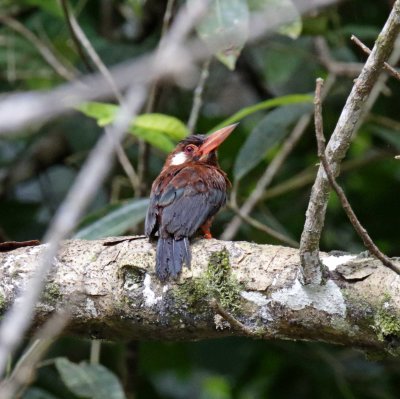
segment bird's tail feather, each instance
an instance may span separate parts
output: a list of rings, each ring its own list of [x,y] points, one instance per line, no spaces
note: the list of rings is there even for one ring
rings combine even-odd
[[[156,254],[156,274],[161,281],[167,280],[169,276],[176,278],[180,272],[184,263],[190,269],[191,257],[188,237],[183,237],[182,239],[176,240],[172,237],[165,237],[167,238],[160,237],[158,240]]]

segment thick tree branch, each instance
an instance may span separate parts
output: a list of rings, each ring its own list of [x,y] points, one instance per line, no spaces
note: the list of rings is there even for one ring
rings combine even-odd
[[[230,336],[245,336],[325,341],[369,350],[400,355],[400,296],[400,278],[377,260],[354,255],[340,255],[321,254],[321,261],[330,269],[330,278],[324,286],[304,286],[300,283],[301,269],[298,250],[279,246],[259,245],[251,243],[210,240],[199,240],[192,245],[193,263],[191,270],[185,269],[179,281],[163,285],[156,280],[154,273],[155,245],[141,239],[132,241],[123,241],[113,246],[103,246],[104,240],[92,241],[74,240],[65,242],[53,263],[41,301],[36,307],[35,324],[40,325],[57,310],[69,308],[70,322],[65,333],[112,340],[133,339],[191,340]],[[0,254],[0,312],[4,313],[37,269],[46,247],[43,245]]]
[[[345,156],[350,145],[351,139],[368,108],[368,97],[378,79],[384,64],[393,49],[395,41],[400,31],[400,0],[394,3],[391,14],[382,30],[368,59],[354,85],[344,107],[335,129],[329,141],[326,152],[327,160],[335,176],[339,174],[341,161]],[[306,215],[306,220],[301,239],[300,253],[305,283],[320,283],[324,280],[325,270],[318,257],[319,243],[324,223],[330,185],[322,166],[321,165],[313,187]]]

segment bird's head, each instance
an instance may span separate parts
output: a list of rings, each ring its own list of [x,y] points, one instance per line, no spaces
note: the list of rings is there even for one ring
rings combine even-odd
[[[221,143],[226,139],[238,124],[233,124],[220,129],[217,131],[207,136],[203,135],[192,135],[179,142],[174,151],[169,155],[165,164],[165,167],[180,165],[189,162],[203,162],[212,165],[217,165],[217,157],[216,152]]]

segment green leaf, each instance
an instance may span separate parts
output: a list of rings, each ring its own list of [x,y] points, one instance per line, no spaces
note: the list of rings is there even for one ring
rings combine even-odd
[[[74,235],[74,238],[85,239],[97,239],[110,236],[116,236],[124,234],[128,229],[136,225],[144,220],[149,201],[148,199],[134,199],[116,207],[115,205],[112,206],[111,211],[104,216],[93,220],[82,228]]]
[[[143,114],[136,117],[134,121],[134,128],[142,129],[145,131],[154,131],[163,133],[175,141],[179,141],[188,135],[188,130],[186,126],[178,119],[172,116],[156,113],[150,113],[148,114]]]
[[[313,99],[313,96],[306,94],[296,94],[292,95],[287,95],[264,101],[254,105],[246,107],[242,109],[213,128],[211,131],[215,131],[223,127],[234,123],[239,121],[248,116],[254,113],[262,110],[266,110],[270,108],[292,104],[305,103],[303,102],[312,103]]]
[[[57,358],[55,362],[56,367],[60,375],[62,380],[71,392],[80,397],[84,397],[94,399],[125,399],[125,395],[118,379],[113,373],[103,366],[99,364],[85,364],[87,363],[76,364],[71,362],[65,358]]]
[[[218,59],[231,70],[234,70],[236,62],[243,48],[248,36],[248,32],[249,12],[246,0],[212,0],[209,4],[207,12],[196,27],[197,32],[199,36],[206,44]],[[191,1],[188,2],[190,7]]]
[[[290,126],[293,124],[303,115],[312,111],[312,104],[295,104],[291,105],[283,106],[268,113],[253,130],[247,140],[241,148],[234,165],[234,177],[236,181],[240,179],[245,175],[259,163],[263,160],[268,150],[278,143],[288,134]]]
[[[293,4],[292,0],[248,0],[250,10],[258,14],[263,14],[265,26],[271,31],[287,36],[293,39],[298,38],[302,30],[302,23],[301,16],[295,5]]]
[[[137,116],[130,125],[129,132],[137,137],[166,152],[170,152],[175,147],[175,142],[184,138],[188,133],[187,127],[178,119],[172,116],[156,113],[150,113]],[[97,120],[97,123],[102,127],[112,123],[115,119],[119,110],[119,106],[112,104],[93,102],[87,102],[76,108],[86,115]]]
[[[102,127],[112,123],[114,121],[119,109],[118,105],[96,102],[88,102],[78,106],[77,109],[83,113],[87,116],[91,117],[97,120],[98,125]]]
[[[151,114],[143,114],[135,118],[134,122],[129,129],[129,132],[142,139],[154,146],[166,152],[170,152],[175,147],[174,142],[183,139],[188,133],[187,127],[178,119],[174,117],[162,114],[153,113]]]

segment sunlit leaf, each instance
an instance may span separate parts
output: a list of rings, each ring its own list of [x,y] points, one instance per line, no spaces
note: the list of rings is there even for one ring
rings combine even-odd
[[[235,68],[236,62],[247,39],[248,33],[249,12],[246,0],[212,0],[209,4],[208,10],[206,14],[201,20],[196,29],[200,37],[206,44],[217,58],[231,70]]]
[[[289,37],[295,39],[300,35],[302,28],[302,23],[301,16],[295,5],[293,4],[292,0],[248,0],[250,11],[256,13],[261,14],[264,20],[264,23],[268,31],[278,33]]]
[[[174,142],[183,139],[188,133],[187,127],[178,119],[168,115],[154,113],[152,114],[143,114],[135,118],[134,122],[129,129],[130,133],[148,142],[154,146],[166,152],[170,152],[174,147]]]
[[[111,210],[107,214],[96,219],[91,218],[91,222],[79,230],[74,236],[74,238],[87,239],[97,239],[110,236],[116,236],[124,234],[126,231],[144,220],[148,204],[148,199],[135,199],[118,206],[113,205]]]
[[[88,102],[78,106],[77,109],[86,115],[93,118],[97,121],[98,125],[103,127],[113,122],[117,114],[119,108],[117,105],[97,102]]]
[[[310,112],[312,108],[312,104],[295,104],[291,105],[283,106],[268,113],[253,130],[247,140],[241,148],[236,160],[234,167],[234,176],[235,180],[239,180],[265,158],[266,152],[279,142],[288,134],[290,126],[292,125],[303,115]]]
[[[56,367],[60,375],[62,380],[71,392],[80,397],[95,399],[125,399],[125,395],[118,379],[113,373],[103,366],[99,364],[85,364],[87,363],[76,364],[71,362],[65,358],[57,358],[55,362]]]
[[[172,116],[157,113],[141,114],[135,118],[129,128],[129,132],[137,137],[142,139],[154,146],[166,152],[170,151],[175,147],[175,142],[184,138],[188,133],[187,127],[178,119]],[[115,119],[119,110],[119,106],[112,104],[93,102],[89,102],[80,105],[77,109],[86,115],[95,119],[100,126],[105,126],[112,123]]]
[[[172,139],[177,141],[182,139],[188,134],[188,130],[186,126],[178,119],[172,116],[156,113],[151,113],[147,114],[143,114],[136,117],[134,123],[135,128],[142,129],[148,131],[159,131],[164,133]]]
[[[288,95],[275,98],[261,102],[251,106],[246,107],[237,112],[230,117],[226,119],[212,129],[214,131],[225,126],[238,122],[244,118],[254,113],[262,110],[266,110],[270,108],[286,105],[293,104],[308,102],[308,103],[312,103],[313,99],[312,95],[304,94],[296,94],[292,95]]]

